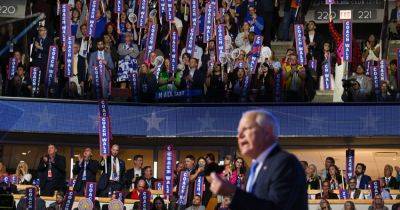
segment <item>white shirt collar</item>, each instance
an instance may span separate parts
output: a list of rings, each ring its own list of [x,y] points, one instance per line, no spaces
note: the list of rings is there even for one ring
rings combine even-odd
[[[276,141],[275,143],[274,143],[269,147],[265,150],[254,160],[252,160],[262,164],[266,158],[271,152],[278,144]]]

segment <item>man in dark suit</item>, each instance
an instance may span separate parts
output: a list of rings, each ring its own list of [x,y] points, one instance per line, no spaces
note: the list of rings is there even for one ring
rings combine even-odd
[[[48,147],[48,151],[47,155],[43,156],[39,164],[38,169],[40,182],[41,196],[53,196],[55,191],[65,192],[66,184],[66,161],[65,157],[57,154],[57,150],[54,144],[50,144]]]
[[[199,62],[197,58],[192,57],[190,60],[189,66],[183,72],[182,78],[180,86],[183,89],[190,90],[194,90],[203,92],[206,78],[207,68],[207,64],[203,63],[201,67],[199,69],[198,62]],[[198,98],[194,98],[194,101],[198,101],[202,97],[196,97]]]
[[[77,86],[78,92],[79,95],[83,95],[84,91],[84,82],[86,81],[87,69],[86,59],[80,55],[79,54],[80,45],[76,43],[74,43],[73,52],[73,63],[72,68],[73,74],[71,78],[70,76],[70,82],[74,82]]]
[[[315,198],[318,199],[337,199],[339,198],[337,194],[333,192],[332,191],[330,188],[330,182],[326,180],[322,182],[322,191],[320,193],[316,194]]]
[[[33,41],[32,58],[32,62],[33,66],[39,67],[41,72],[41,78],[40,82],[44,84],[44,80],[46,73],[47,65],[49,48],[52,44],[52,40],[48,37],[46,27],[42,26],[40,26],[38,30],[38,35]]]
[[[141,176],[142,176],[143,157],[143,155],[139,155],[134,155],[133,158],[133,168],[130,169],[126,171],[124,179],[124,184],[126,189],[130,189],[133,188],[132,185],[133,184],[137,181],[135,180]]]
[[[398,184],[396,178],[392,175],[393,173],[393,167],[390,165],[385,165],[384,170],[384,177],[382,177],[385,183],[385,188],[396,189],[398,188]]]
[[[364,195],[360,192],[362,191],[356,187],[357,181],[358,180],[354,177],[349,180],[349,186],[348,193],[350,197],[350,199],[364,199]]]
[[[84,193],[86,182],[96,182],[96,174],[98,170],[99,164],[97,160],[95,160],[91,159],[92,155],[92,151],[89,147],[84,149],[83,156],[79,153],[78,160],[74,166],[73,171],[73,175],[77,175],[76,180],[76,182],[74,186],[74,190],[77,194],[78,195],[82,196]]]
[[[364,174],[366,170],[366,165],[362,163],[357,163],[355,173],[356,176],[355,176],[357,183],[356,188],[361,189],[367,189],[367,187],[369,184],[371,180],[371,177],[367,175]]]
[[[240,121],[238,129],[238,142],[240,153],[251,158],[253,161],[247,180],[246,190],[240,189],[219,177],[214,173],[211,174],[211,191],[216,194],[227,196],[233,196],[229,209],[236,210],[299,210],[308,210],[306,180],[305,173],[298,159],[293,155],[286,152],[281,149],[278,142],[279,130],[279,124],[273,114],[263,110],[248,111],[244,113]]]
[[[34,187],[36,188],[36,198],[35,205],[34,209],[39,210],[45,210],[46,208],[46,203],[39,195],[39,189],[38,187]],[[27,208],[27,199],[25,196],[21,198],[17,205],[17,206],[16,210],[26,210]]]
[[[123,179],[126,167],[125,166],[125,162],[121,159],[118,158],[119,149],[118,145],[114,144],[111,149],[111,157],[103,156],[102,162],[101,160],[100,169],[102,170],[102,174],[99,181],[98,185],[99,197],[108,197],[115,191],[121,191],[123,188]]]

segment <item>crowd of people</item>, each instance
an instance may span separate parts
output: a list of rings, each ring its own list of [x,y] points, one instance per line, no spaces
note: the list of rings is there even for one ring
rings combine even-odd
[[[66,179],[66,160],[64,156],[58,154],[55,145],[49,145],[47,154],[41,158],[37,171],[37,176],[32,176],[25,162],[19,162],[15,174],[18,178],[16,184],[36,185],[41,196],[52,196],[56,194],[56,203],[50,206],[50,210],[55,205],[62,205],[65,201],[64,196],[68,187],[72,187],[77,196],[85,196],[86,182],[97,182],[97,197],[115,197],[117,192],[122,192],[125,199],[139,200],[140,192],[147,189],[159,190],[157,183],[163,180],[154,178],[152,166],[143,166],[143,156],[139,154],[133,156],[133,167],[129,169],[119,155],[119,145],[112,145],[110,157],[105,156],[99,161],[92,157],[92,150],[87,148],[78,156],[73,168],[74,182],[73,186]],[[221,177],[240,188],[244,189],[246,185],[247,164],[243,158],[228,155],[223,158],[223,164],[219,164],[214,155],[210,153],[196,159],[193,155],[187,155],[183,162],[177,162],[174,172],[174,196],[170,198],[169,209],[203,209],[214,195],[210,190],[210,185],[208,178],[212,172],[216,172]],[[381,194],[374,196],[361,190],[369,189],[371,177],[365,174],[366,168],[365,164],[359,162],[355,167],[355,175],[349,179],[345,172],[341,173],[332,157],[327,157],[325,161],[325,169],[318,171],[315,165],[309,164],[305,161],[301,161],[307,178],[306,182],[309,190],[318,190],[318,194],[309,194],[309,199],[321,199],[321,209],[328,209],[329,203],[326,199],[339,199],[340,195],[336,194],[334,190],[343,189],[347,190],[350,199],[373,199],[372,209],[381,209],[377,206],[383,206],[385,199],[400,199],[399,196],[391,198],[390,190],[400,190],[400,167],[395,166],[396,176],[392,165],[384,165],[384,177],[378,178],[380,184]],[[177,204],[180,181],[181,171],[190,171],[187,199],[187,204],[182,206]],[[216,209],[228,209],[232,197],[226,196],[217,196],[218,204]],[[19,192],[16,186],[2,179],[1,185],[3,190],[7,188],[12,193],[24,193],[24,190]],[[167,209],[163,198],[156,196],[153,202],[153,209]],[[199,177],[205,177],[201,194],[195,194],[195,180]],[[4,178],[9,175],[4,165],[0,162],[0,172]],[[354,204],[346,202],[345,209],[354,209]],[[18,209],[23,209],[25,203],[22,198],[18,205]],[[43,207],[37,209],[46,209],[42,202],[36,202]],[[100,174],[100,178],[96,179],[96,174]],[[138,203],[136,203],[134,209],[138,208]]]
[[[290,41],[290,27],[296,20],[294,16],[303,7],[294,0],[286,0],[284,6],[277,0],[252,1],[242,0],[217,0],[218,9],[213,26],[223,23],[225,27],[224,42],[225,52],[219,56],[216,29],[209,40],[204,41],[205,11],[208,0],[198,0],[199,18],[199,29],[195,39],[193,49],[188,49],[188,41],[192,19],[191,5],[196,1],[181,0],[174,3],[175,12],[173,21],[166,21],[166,14],[158,15],[161,11],[157,1],[149,1],[147,7],[147,21],[145,27],[139,29],[138,20],[139,1],[124,1],[124,10],[119,16],[114,11],[115,1],[101,1],[96,12],[95,32],[93,37],[88,36],[89,1],[76,0],[52,2],[36,0],[33,10],[43,8],[46,15],[45,22],[37,27],[37,33],[32,34],[31,49],[27,54],[19,42],[15,44],[12,53],[2,59],[2,94],[10,96],[63,98],[76,99],[93,99],[97,97],[94,70],[99,60],[104,64],[106,70],[102,76],[102,97],[140,102],[268,102],[297,102],[312,101],[318,90],[323,90],[322,77],[322,66],[329,61],[331,68],[331,87],[337,89],[343,101],[400,101],[397,60],[391,60],[387,66],[387,80],[375,85],[369,70],[369,66],[379,66],[380,41],[373,34],[361,45],[353,38],[352,59],[348,74],[349,81],[342,84],[343,73],[334,70],[343,64],[342,35],[338,33],[331,17],[329,24],[330,34],[323,34],[319,32],[314,21],[304,22],[307,59],[315,61],[315,65],[300,65],[295,47],[287,49],[286,55],[281,59],[274,56],[276,49],[271,48],[271,41],[279,40]],[[69,4],[71,21],[71,35],[75,37],[73,49],[72,77],[64,77],[65,66],[64,57],[66,50],[60,38],[60,8],[61,4]],[[53,82],[48,83],[48,68],[49,48],[55,44],[58,48],[58,59],[56,75]],[[253,43],[256,36],[263,36],[261,51],[253,71],[249,62],[254,53]],[[176,64],[172,63],[171,44],[171,34],[175,30],[178,34],[178,60]],[[154,50],[147,52],[146,43],[150,36],[149,27],[153,24],[158,24]],[[16,75],[7,76],[9,57],[15,57],[17,61]],[[30,71],[32,67],[39,67],[40,83],[37,87],[33,85]],[[0,31],[1,39],[6,40],[15,36],[5,25]],[[284,7],[284,16],[280,18],[278,12],[280,7]]]

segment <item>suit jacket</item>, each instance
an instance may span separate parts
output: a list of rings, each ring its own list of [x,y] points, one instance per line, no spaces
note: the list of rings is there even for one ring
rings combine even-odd
[[[84,169],[84,165],[83,161],[82,164],[79,164],[79,161],[76,161],[76,164],[74,165],[73,172],[74,175],[77,175],[76,180],[76,182],[74,186],[74,191],[78,192],[83,188],[84,188],[85,181],[82,180]],[[86,167],[86,181],[89,182],[96,182],[96,174],[98,170],[99,164],[97,160],[94,160],[90,159]]]
[[[306,181],[304,170],[297,158],[293,155],[282,150],[278,144],[270,153],[266,158],[258,175],[253,186],[253,193],[249,193],[237,188],[232,200],[230,207],[233,210],[284,210],[307,210],[308,208]]]
[[[107,62],[106,69],[104,77],[100,78],[102,79],[102,83],[103,97],[108,97],[110,93],[109,91],[109,87],[111,79],[111,75],[112,71],[114,68],[114,64],[110,54],[104,51],[104,60]],[[93,77],[92,84],[95,89],[94,66],[97,65],[97,61],[98,51],[96,51],[91,54],[90,55],[89,64],[89,68],[88,75]]]
[[[389,183],[386,185],[386,187],[392,189],[396,189],[398,188],[398,184],[396,178],[392,176],[391,175]],[[385,177],[383,177],[382,178],[385,182]]]
[[[78,64],[77,62],[78,68],[78,75],[77,73],[79,83],[83,82],[87,80],[87,68],[86,59],[80,55],[78,55]]]
[[[320,193],[316,194],[315,198],[317,199],[321,199],[322,197],[325,199],[339,199],[338,195],[337,194],[332,192],[333,191],[329,191],[327,197],[322,196],[321,198],[321,194]]]
[[[207,66],[207,64],[203,64],[201,68],[195,70],[192,78],[193,80],[192,84],[191,82],[191,88],[189,89],[195,89],[202,90],[204,89],[204,85],[206,78],[206,74],[204,66]],[[185,79],[190,73],[190,72],[189,68],[186,68],[183,73],[182,79],[180,84],[182,89],[186,89],[187,85],[186,79]]]
[[[36,202],[35,209],[38,210],[46,210],[46,204],[44,200],[39,197],[36,198]],[[27,209],[27,208],[26,204],[27,206],[26,198],[25,197],[21,198],[21,199],[17,205],[17,210],[23,210]]]
[[[369,184],[371,181],[371,177],[367,175],[362,175],[360,182],[359,189],[367,189],[367,186],[369,186]]]
[[[60,155],[56,154],[54,158],[54,163],[52,163],[52,168],[51,168],[53,179],[59,187],[60,186],[65,186],[66,176],[66,161],[65,157]],[[44,162],[42,157],[40,161],[38,168],[40,183],[40,188],[42,189],[46,186],[46,182],[48,182],[48,174],[49,164]],[[50,159],[48,155],[47,154],[47,158]]]
[[[104,190],[107,186],[108,181],[110,180],[111,174],[111,156],[107,157],[107,170],[106,172],[105,166],[105,162],[103,159],[100,164],[100,169],[102,172],[102,174],[99,180],[98,185],[98,190]],[[123,187],[123,179],[125,172],[126,166],[125,168],[125,163],[122,159],[118,158],[120,171],[119,177],[119,181],[118,181]]]

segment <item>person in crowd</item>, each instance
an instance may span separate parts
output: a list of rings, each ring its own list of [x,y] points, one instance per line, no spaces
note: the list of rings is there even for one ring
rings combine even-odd
[[[36,192],[35,206],[34,209],[37,210],[46,210],[46,202],[40,197],[39,193],[39,189],[36,185],[35,187],[36,189],[35,193]],[[27,208],[27,199],[24,195],[20,200],[17,205],[17,210],[26,210]]]
[[[146,63],[142,63],[140,67],[139,72],[139,89],[140,93],[139,93],[141,101],[146,102],[150,102],[154,101],[155,97],[155,94],[157,90],[157,79],[155,75],[151,70],[149,66],[151,66],[150,65]]]
[[[306,174],[308,189],[312,189],[313,190],[318,189],[320,188],[320,184],[321,180],[319,176],[317,174],[317,169],[315,165],[314,164],[310,164],[305,170]]]
[[[151,167],[152,166],[144,166],[142,170],[142,174],[141,179],[145,180],[146,183],[149,189],[155,189],[155,183],[157,180],[157,179],[153,177],[153,171]]]
[[[79,55],[85,58],[87,58],[87,56],[91,48],[91,44],[92,42],[93,41],[89,40],[89,36],[87,36],[88,31],[87,30],[87,26],[84,22],[83,24],[81,24],[79,28],[82,35],[82,37],[76,39],[75,42],[76,43],[80,46],[79,53]]]
[[[135,188],[134,185],[134,184],[140,176],[142,176],[143,159],[143,155],[138,154],[133,156],[133,168],[130,169],[126,171],[124,179],[126,189],[131,189]]]
[[[164,202],[164,198],[163,200],[161,197],[158,197],[154,198],[154,199],[152,203],[152,207],[151,210],[167,210],[167,207]]]
[[[119,86],[123,89],[127,87],[127,82],[129,78],[129,73],[130,75],[133,71],[137,71],[138,67],[138,64],[136,58],[138,57],[139,53],[138,46],[134,43],[133,42],[133,37],[132,33],[126,33],[125,38],[125,42],[120,43],[118,47],[119,62],[118,63],[117,82],[121,83],[120,84]]]
[[[57,153],[57,149],[54,144],[49,144],[48,147],[47,154],[43,156],[40,160],[38,167],[39,178],[40,182],[40,192],[42,196],[53,196],[55,191],[65,192],[66,188],[65,182],[66,178],[66,161],[65,157]]]
[[[41,75],[40,82],[44,84],[44,80],[46,73],[47,70],[48,52],[50,45],[52,45],[52,41],[48,36],[46,27],[42,26],[41,25],[38,29],[38,36],[34,38],[33,43],[33,49],[31,57],[32,57],[32,66],[35,66],[40,68]]]
[[[227,155],[223,157],[224,162],[223,164],[224,170],[222,172],[221,176],[223,176],[226,180],[230,180],[230,178],[232,174],[232,157],[231,155]]]
[[[216,205],[215,210],[230,210],[229,206],[231,203],[232,197],[228,196],[224,196],[222,202],[217,204],[217,207]]]
[[[366,167],[366,165],[362,163],[357,163],[355,170],[355,174],[356,180],[357,181],[356,188],[361,189],[367,189],[368,186],[371,180],[371,177],[367,175],[365,175]]]
[[[56,198],[55,202],[51,203],[49,206],[49,208],[51,208],[55,210],[62,210],[63,205],[64,201],[64,193],[62,192],[57,192],[56,194]]]
[[[388,164],[384,166],[384,177],[382,177],[386,188],[394,189],[398,189],[398,184],[396,179],[393,175],[393,167],[390,165]]]
[[[252,42],[251,44],[249,40],[250,30],[250,24],[247,22],[245,22],[242,27],[240,33],[239,32],[235,39],[235,43],[236,47],[240,49],[245,51],[246,53],[250,52],[252,47]]]
[[[101,76],[102,86],[101,84],[102,89],[101,93],[103,98],[108,98],[110,94],[109,89],[110,91],[109,84],[110,86],[111,76],[111,72],[112,72],[114,68],[114,64],[110,54],[105,51],[105,47],[104,42],[103,40],[99,40],[97,43],[97,51],[93,52],[90,56],[89,63],[88,79],[91,83],[92,81],[92,86],[93,92],[97,92],[95,90],[95,83],[94,79],[95,71],[93,67],[98,66],[98,62],[102,62],[104,64],[105,68],[105,73]]]
[[[205,206],[203,206],[201,200],[201,196],[197,195],[196,194],[193,198],[192,205],[186,208],[185,210],[205,210]]]
[[[368,39],[365,43],[363,48],[363,52],[362,56],[363,62],[372,60],[373,61],[377,62],[379,60],[380,48],[380,44],[377,42],[380,42],[376,40],[375,35],[371,34],[368,38]]]
[[[74,82],[77,87],[77,90],[79,95],[83,95],[84,91],[85,84],[87,72],[87,66],[86,59],[79,54],[80,47],[78,43],[74,43],[73,50],[73,58],[72,75],[69,79],[70,82]]]
[[[32,184],[32,174],[30,173],[29,172],[28,164],[24,161],[20,161],[18,165],[15,174],[18,178],[18,183],[23,185],[27,185]]]
[[[139,177],[136,181],[136,185],[135,183],[136,188],[134,189],[133,190],[128,197],[131,199],[137,200],[139,199],[140,191],[142,191],[148,189],[148,187],[145,180],[140,178]]]
[[[206,163],[204,170],[204,174],[206,178],[204,182],[205,182],[205,191],[204,191],[202,199],[204,207],[205,206],[207,206],[209,201],[212,196],[212,193],[210,189],[210,180],[211,182],[210,176],[211,172],[218,172],[220,167],[217,163],[216,163],[214,154],[210,153],[207,153],[205,157]]]
[[[390,89],[388,81],[381,81],[380,88],[380,90],[377,96],[377,101],[380,102],[390,102],[394,101],[396,96],[394,92]]]
[[[98,192],[99,197],[109,197],[111,192],[117,191],[121,191],[123,188],[123,179],[125,172],[125,162],[118,157],[119,151],[119,145],[115,144],[111,148],[111,156],[103,156],[103,159],[100,164],[100,169],[102,173],[98,183]]]
[[[284,16],[280,26],[279,40],[285,41],[289,41],[289,32],[290,26],[295,20],[295,16],[299,7],[298,1],[294,0],[285,0],[284,9]]]
[[[0,176],[5,176],[3,175],[7,176],[8,175],[7,171],[6,166],[3,162],[0,161]]]
[[[78,28],[80,24],[80,14],[79,10],[78,10],[75,8],[73,8],[71,12],[72,16],[71,21],[71,35],[75,37],[77,37]]]
[[[85,190],[86,182],[96,182],[96,176],[99,166],[99,164],[97,160],[93,160],[92,157],[92,150],[89,148],[85,148],[83,152],[83,155],[81,154],[78,155],[78,160],[75,164],[73,168],[73,173],[76,177],[76,182],[74,186],[74,190],[76,194],[81,196],[84,195]]]
[[[326,199],[321,199],[319,205],[320,206],[318,210],[332,210],[332,209],[328,200]]]
[[[376,195],[373,200],[372,203],[372,205],[368,207],[368,210],[389,210],[384,204],[384,202],[381,196],[380,195]]]
[[[256,7],[254,5],[250,4],[248,8],[248,13],[244,21],[249,23],[250,25],[250,32],[254,32],[256,36],[257,35],[262,35],[262,32],[264,28],[264,19],[261,17],[257,15]]]
[[[232,175],[229,180],[231,184],[233,184],[242,189],[244,189],[245,184],[245,180],[246,168],[244,159],[240,157],[237,157],[234,162],[234,168],[232,174]]]
[[[304,100],[304,91],[305,69],[304,67],[298,64],[296,54],[292,54],[290,55],[289,55],[288,59],[282,67],[284,72],[285,72],[286,77],[285,86],[286,95],[287,99],[285,100],[292,102],[300,102]]]
[[[344,204],[344,210],[356,210],[355,205],[353,201],[346,201]]]
[[[275,78],[277,73],[279,73],[279,69],[274,67],[271,62],[266,61],[261,64],[259,70],[258,69],[258,74],[256,82],[256,88],[258,91],[257,101],[261,101],[265,102],[266,101],[270,101],[268,102],[274,101],[275,91]]]
[[[170,64],[170,59],[166,58],[161,68],[161,70],[158,77],[158,90],[160,91],[173,90],[177,90],[181,82],[181,71],[173,73],[170,72],[170,68],[171,62]]]
[[[372,93],[373,87],[371,78],[365,75],[365,70],[364,66],[360,64],[359,66],[358,64],[356,71],[354,75],[350,77],[350,80],[356,81],[357,83],[354,82],[353,85],[352,90],[350,90],[351,96],[347,96],[349,97],[351,101],[369,101],[372,96],[373,92]]]
[[[330,183],[330,189],[335,190],[340,188],[344,188],[343,178],[338,167],[335,165],[333,165],[329,167],[329,172],[327,176],[326,181],[329,181]]]
[[[232,73],[237,72],[237,77],[232,80],[231,81],[231,93],[232,91],[231,100],[234,101],[238,102],[236,101],[244,102],[248,100],[249,89],[250,89],[249,85],[250,81],[249,80],[249,76],[246,76],[246,73],[245,68],[239,67],[239,68],[232,72]]]
[[[191,58],[190,60],[189,67],[183,71],[182,79],[180,84],[181,88],[188,90],[198,90],[202,92],[203,92],[206,76],[206,68],[204,64],[200,69],[198,66],[198,62],[200,61],[196,58]]]
[[[349,186],[348,193],[350,198],[353,199],[364,199],[364,196],[362,192],[357,186],[357,179],[358,178],[354,177],[349,180]],[[364,187],[363,189],[365,189]]]
[[[101,39],[101,38],[104,33],[106,29],[107,19],[104,13],[102,12],[105,11],[99,8],[96,12],[96,16],[95,14],[96,20],[96,24],[95,28],[96,28],[94,37],[96,40]],[[102,7],[102,4],[100,4],[100,7]]]
[[[187,155],[185,158],[185,170],[189,172],[190,174],[188,190],[187,202],[186,207],[188,207],[192,205],[192,201],[194,201],[194,194],[195,182],[198,176],[201,175],[204,170],[205,166],[205,161],[200,161],[201,163],[199,164],[197,168],[195,164],[195,159],[193,155]]]
[[[117,45],[114,44],[112,38],[111,38],[112,36],[108,34],[104,34],[102,38],[103,38],[104,46],[104,51],[110,54],[113,61],[115,64],[115,61],[117,61],[119,57],[117,49]]]
[[[305,38],[306,44],[308,47],[308,52],[311,58],[315,57],[315,58],[319,57],[319,55],[321,52],[322,45],[323,43],[323,39],[320,34],[315,30],[317,29],[315,21],[309,21],[306,25]]]
[[[399,92],[399,89],[398,89],[400,82],[400,78],[398,78],[397,60],[395,59],[394,59],[390,61],[388,69],[388,74],[389,88],[395,93]],[[400,0],[399,1],[400,3]]]
[[[325,162],[325,167],[321,172],[321,179],[324,180],[326,179],[329,172],[329,168],[331,165],[335,165],[335,161],[333,157],[326,157]]]
[[[220,102],[224,101],[224,96],[226,95],[225,91],[227,80],[228,80],[227,73],[223,72],[222,66],[218,64],[216,64],[213,69],[211,69],[207,72],[207,76],[205,84],[206,84],[207,90],[207,97],[208,101],[213,102]]]
[[[328,181],[323,181],[322,184],[322,189],[320,193],[316,194],[316,199],[338,199],[338,195],[331,190],[330,186],[330,182]]]
[[[106,29],[103,36],[104,38],[104,35],[108,35],[110,40],[110,44],[113,46],[115,46],[119,43],[118,40],[118,36],[116,31],[115,26],[112,22],[110,22],[106,24]]]
[[[29,77],[27,76],[26,75],[25,71],[25,67],[21,65],[18,65],[16,74],[11,81],[9,91],[9,95],[11,96],[24,97],[31,97],[32,95],[32,83]]]
[[[384,178],[382,177],[377,180],[379,180],[379,184],[381,189],[380,197],[381,195],[382,199],[386,200],[388,199],[392,199],[391,195],[390,194],[390,188],[388,188]]]
[[[307,193],[304,170],[302,169],[301,165],[295,156],[281,150],[278,142],[279,130],[279,123],[273,114],[263,110],[252,110],[244,113],[240,121],[238,128],[238,142],[240,153],[254,160],[251,167],[249,176],[245,191],[240,189],[213,173],[211,175],[212,180],[211,185],[211,192],[224,196],[233,196],[230,207],[234,210],[238,209],[245,210],[250,210],[273,209],[277,206],[281,208],[289,210],[293,209],[300,210],[308,208],[307,199]],[[268,167],[268,170],[262,169]]]

